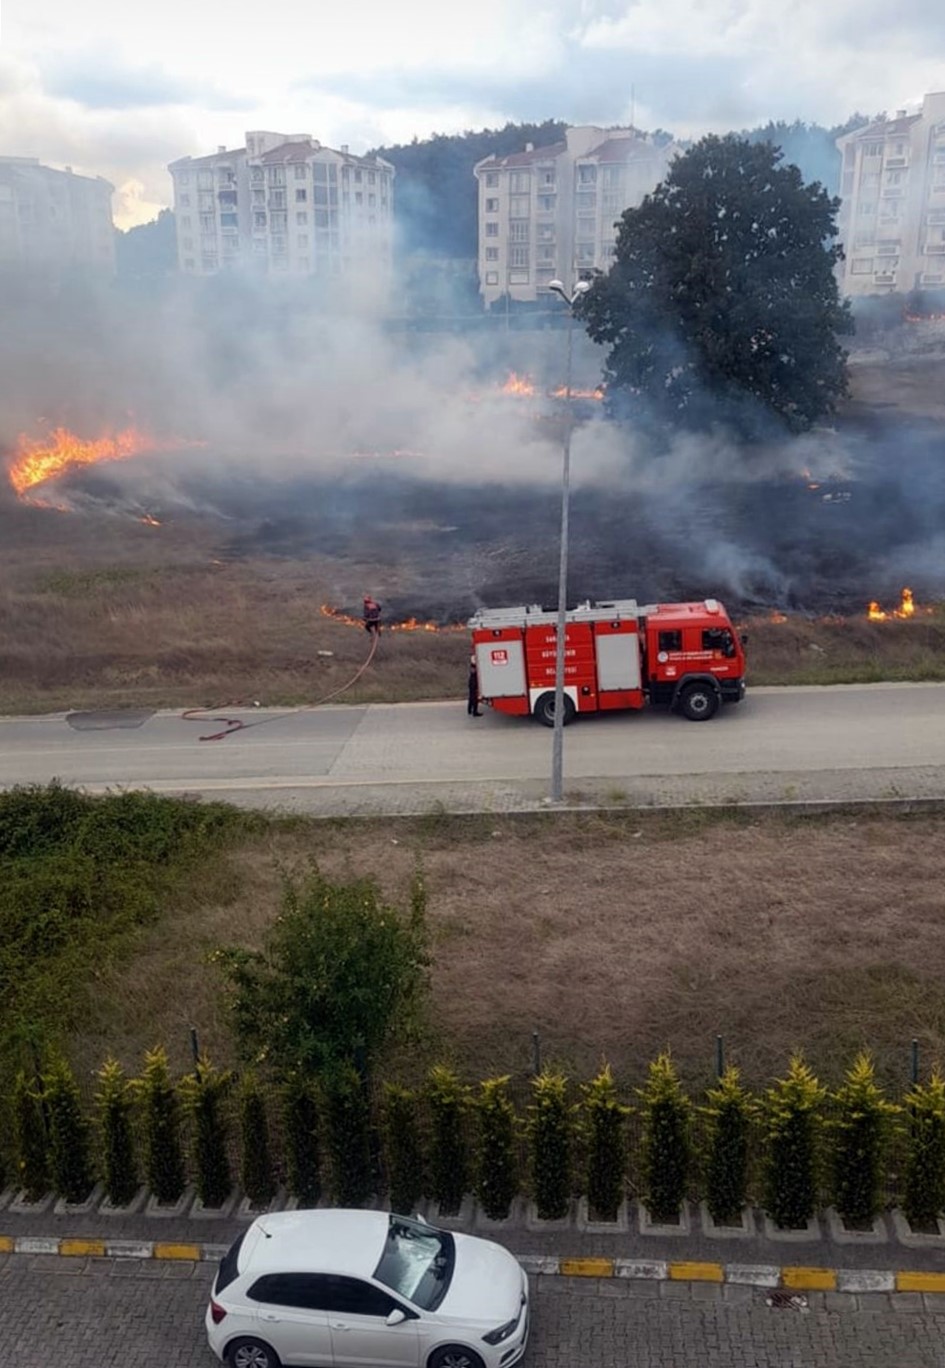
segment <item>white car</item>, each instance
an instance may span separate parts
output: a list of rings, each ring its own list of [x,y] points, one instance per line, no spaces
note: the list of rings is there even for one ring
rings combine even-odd
[[[286,1212],[261,1216],[233,1244],[219,1265],[205,1319],[210,1348],[232,1368],[286,1368],[307,1365],[329,1368],[510,1368],[524,1356],[528,1332],[528,1282],[525,1272],[509,1252],[493,1242],[441,1230],[426,1223],[380,1211],[329,1209]]]

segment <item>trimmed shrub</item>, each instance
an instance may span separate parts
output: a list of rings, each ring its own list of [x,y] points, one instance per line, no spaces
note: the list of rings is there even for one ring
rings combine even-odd
[[[678,1218],[685,1196],[691,1156],[690,1123],[691,1104],[683,1092],[675,1066],[666,1051],[649,1065],[646,1085],[641,1091],[643,1197],[652,1220],[658,1223],[672,1223]]]
[[[738,1068],[728,1066],[715,1087],[707,1091],[708,1104],[702,1111],[707,1120],[705,1188],[706,1205],[714,1222],[719,1225],[738,1225],[747,1199],[747,1167],[752,1115],[751,1095],[740,1085]]]
[[[102,1140],[102,1161],[105,1190],[109,1202],[116,1206],[126,1206],[134,1198],[138,1185],[132,1117],[133,1088],[116,1060],[109,1058],[99,1070],[96,1101]]]
[[[509,1075],[483,1081],[477,1103],[478,1139],[476,1194],[485,1216],[493,1221],[508,1218],[512,1202],[518,1192],[516,1156],[516,1116],[508,1091]]]
[[[886,1100],[876,1083],[873,1063],[868,1054],[861,1053],[847,1073],[844,1084],[834,1094],[835,1115],[830,1124],[833,1203],[846,1223],[857,1228],[870,1228],[882,1208],[885,1165],[893,1117],[899,1110]]]
[[[822,1120],[820,1112],[826,1091],[800,1057],[793,1056],[786,1077],[777,1081],[763,1096],[763,1110],[766,1147],[764,1184],[766,1213],[779,1227],[788,1229],[804,1227],[816,1211],[819,1162],[819,1134]]]
[[[909,1116],[907,1157],[905,1166],[903,1208],[910,1223],[916,1227],[934,1228],[937,1219],[945,1208],[945,1080],[934,1071],[928,1083],[915,1085],[905,1097],[905,1106]]]
[[[361,1206],[371,1194],[373,1187],[371,1157],[370,1110],[367,1087],[355,1068],[342,1066],[332,1071],[323,1083],[325,1132],[325,1146],[329,1164],[331,1198],[336,1205],[347,1207]]]
[[[41,1094],[22,1069],[16,1075],[13,1092],[13,1125],[15,1157],[19,1184],[28,1201],[38,1201],[49,1191],[49,1145]]]
[[[50,1164],[53,1187],[58,1196],[70,1203],[78,1204],[86,1200],[95,1183],[90,1159],[89,1124],[83,1112],[79,1089],[71,1069],[65,1059],[58,1054],[51,1057],[43,1077],[45,1106],[49,1133]]]
[[[282,1089],[282,1114],[286,1167],[286,1181],[289,1192],[303,1208],[316,1206],[322,1195],[319,1108],[314,1089],[310,1083],[298,1075],[292,1075]]]
[[[430,1123],[430,1194],[443,1215],[453,1215],[459,1212],[463,1198],[471,1187],[468,1127],[470,1108],[470,1093],[468,1087],[461,1083],[455,1072],[445,1066],[435,1066],[430,1073],[426,1094]]]
[[[532,1100],[528,1109],[527,1122],[532,1194],[539,1220],[561,1220],[569,1213],[572,1191],[573,1109],[567,1100],[567,1081],[563,1075],[547,1070],[532,1080]]]
[[[158,1203],[169,1205],[178,1202],[187,1186],[180,1132],[180,1109],[178,1092],[171,1078],[166,1050],[160,1046],[145,1054],[143,1076],[134,1083],[141,1102],[146,1182],[151,1193]]]
[[[254,1207],[265,1207],[272,1201],[277,1188],[272,1159],[266,1103],[254,1074],[247,1074],[243,1079],[239,1095],[240,1162],[240,1184],[245,1195]]]
[[[587,1155],[587,1198],[590,1214],[599,1221],[616,1221],[625,1190],[627,1151],[626,1120],[630,1110],[619,1103],[611,1068],[607,1064],[596,1077],[583,1088],[582,1125]]]
[[[392,1211],[407,1214],[414,1210],[424,1190],[424,1149],[419,1110],[419,1100],[417,1092],[397,1085],[387,1084],[384,1093],[384,1135],[389,1197]]]
[[[205,1058],[197,1062],[194,1073],[182,1080],[181,1093],[193,1121],[193,1156],[198,1198],[204,1207],[213,1209],[223,1206],[232,1191],[232,1179],[227,1144],[228,1120],[225,1109],[225,1100],[233,1082],[231,1072],[215,1070]]]

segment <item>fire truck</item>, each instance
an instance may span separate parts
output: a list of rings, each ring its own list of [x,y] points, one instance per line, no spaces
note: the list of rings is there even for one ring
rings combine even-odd
[[[564,725],[578,714],[643,708],[646,703],[667,706],[694,722],[713,718],[722,702],[739,702],[745,695],[745,639],[736,632],[723,605],[713,598],[695,602],[642,605],[631,599],[608,602],[588,602],[567,612],[565,646]],[[496,711],[512,715],[532,715],[548,727],[554,725],[557,613],[535,605],[481,610],[469,620],[481,698]]]

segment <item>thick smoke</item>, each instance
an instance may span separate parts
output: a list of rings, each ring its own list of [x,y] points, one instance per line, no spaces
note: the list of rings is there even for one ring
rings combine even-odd
[[[370,278],[333,293],[230,276],[144,288],[67,283],[52,294],[24,282],[2,281],[5,326],[0,337],[0,455],[11,456],[20,432],[34,438],[59,423],[88,438],[135,423],[166,445],[162,453],[84,471],[62,482],[61,495],[86,510],[114,506],[216,514],[232,553],[333,554],[411,566],[418,609],[457,617],[477,604],[552,599],[556,582],[564,406],[548,394],[564,381],[565,337],[560,317],[538,318],[527,332],[518,317],[469,321],[466,332],[397,319],[410,301],[386,296]],[[646,599],[717,594],[743,605],[854,609],[866,598],[896,593],[906,581],[920,594],[942,594],[945,482],[940,429],[878,408],[857,410],[837,429],[740,449],[722,430],[676,438],[657,457],[642,436],[605,418],[602,404],[585,397],[574,404],[571,589],[573,598],[625,595]],[[590,391],[599,382],[603,357],[577,326],[573,386]],[[510,371],[532,378],[536,397],[516,400],[499,392]]]

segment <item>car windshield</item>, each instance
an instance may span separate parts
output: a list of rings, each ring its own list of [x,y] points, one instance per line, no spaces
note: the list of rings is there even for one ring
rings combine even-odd
[[[451,1234],[402,1217],[391,1216],[385,1246],[373,1277],[424,1310],[433,1311],[440,1305],[449,1287],[455,1263],[455,1244]]]

